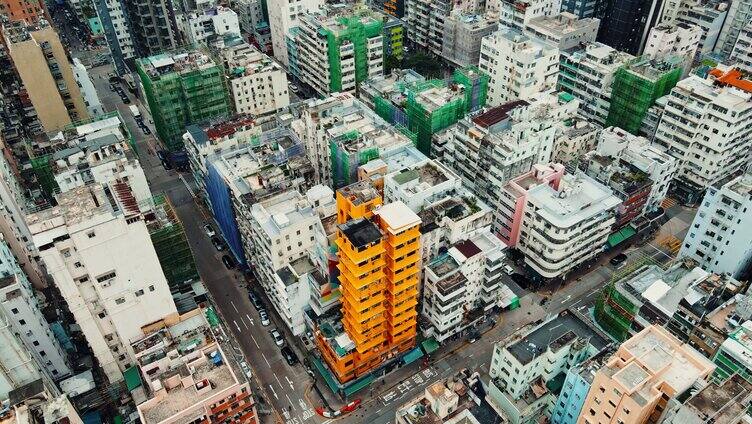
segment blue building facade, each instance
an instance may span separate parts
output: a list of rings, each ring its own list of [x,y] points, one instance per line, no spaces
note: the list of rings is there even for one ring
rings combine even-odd
[[[207,166],[207,174],[205,178],[205,185],[214,218],[230,250],[237,261],[244,270],[247,266],[247,262],[244,254],[241,235],[237,223],[236,216],[233,204],[231,188],[227,186],[225,179],[212,163],[208,161]]]
[[[553,424],[576,424],[584,403],[589,391],[595,374],[611,356],[614,352],[613,348],[607,347],[588,360],[572,368],[568,371],[560,393],[556,401],[549,421]]]

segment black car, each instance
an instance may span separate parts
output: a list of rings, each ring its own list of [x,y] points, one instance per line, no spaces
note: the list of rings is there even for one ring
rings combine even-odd
[[[223,251],[225,248],[224,244],[217,236],[211,238],[211,241],[213,245],[217,251]]]
[[[627,255],[622,253],[617,255],[610,259],[609,263],[614,266],[618,266],[627,260]]]
[[[281,348],[282,357],[283,356],[288,364],[288,365],[292,366],[299,363],[299,361],[296,355],[295,354],[289,346],[285,346]]]
[[[257,310],[262,310],[263,306],[258,295],[253,291],[249,291],[248,293],[249,299],[253,305]]]
[[[127,97],[121,97],[122,102],[125,104],[130,104],[131,102],[129,98]]]
[[[236,265],[235,261],[234,260],[231,256],[227,255],[223,255],[222,257],[222,261],[226,268],[229,269],[233,269]]]

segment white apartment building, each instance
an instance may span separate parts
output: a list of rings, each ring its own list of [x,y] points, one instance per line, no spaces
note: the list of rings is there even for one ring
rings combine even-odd
[[[729,1],[728,12],[722,26],[714,51],[723,57],[728,57],[733,51],[736,41],[740,34],[752,19],[752,0]]]
[[[560,69],[558,77],[557,88],[573,95],[580,101],[580,113],[591,122],[604,126],[609,112],[611,93],[611,88],[616,71],[635,57],[625,52],[620,52],[602,43],[594,42],[562,51]]]
[[[513,100],[527,100],[535,94],[554,88],[559,70],[559,50],[552,46],[537,39],[523,34],[520,30],[507,27],[503,27],[495,32],[483,38],[479,63],[479,68],[490,76],[487,101],[487,106],[497,106]]]
[[[409,207],[412,211],[418,213],[426,206],[443,198],[462,192],[461,181],[459,177],[440,162],[426,159],[426,161],[406,167],[388,174],[384,178],[384,202],[388,204],[399,200]]]
[[[369,78],[383,76],[384,66],[383,60],[384,48],[383,35],[381,31],[369,31],[369,27],[375,28],[384,19],[384,15],[356,6],[333,5],[323,9],[319,14],[307,14],[299,19],[299,28],[289,40],[295,45],[295,62],[299,79],[313,88],[322,97],[338,92],[347,92],[355,94],[357,83]],[[349,27],[342,19],[355,20],[365,27],[359,29],[365,40],[365,46],[357,46],[365,49],[365,55],[357,54],[355,43],[349,39],[347,34],[356,30]],[[330,49],[338,50],[338,60],[330,60]],[[332,32],[334,39],[321,36]],[[291,49],[289,56],[293,56]],[[361,70],[366,70],[360,74]]]
[[[305,330],[304,310],[309,308],[309,301],[311,296],[309,279],[315,270],[308,257],[310,251],[314,249],[316,237],[315,233],[325,233],[319,216],[304,196],[296,190],[290,190],[250,206],[250,240],[244,240],[245,245],[251,246],[248,259],[253,266],[263,288],[277,311],[294,335],[301,335]]]
[[[740,32],[731,55],[730,56],[728,62],[748,71],[748,72],[752,72],[752,19],[749,24]]]
[[[300,118],[291,123],[291,129],[305,145],[306,153],[315,170],[316,182],[337,188],[351,184],[358,180],[357,171],[360,164],[361,153],[376,152],[378,157],[382,157],[388,152],[412,144],[411,140],[385,121],[362,102],[348,93],[341,93],[324,99],[310,101],[301,109]],[[336,145],[335,155],[332,154],[332,143]],[[352,134],[357,134],[353,139]]]
[[[3,206],[0,210],[0,232],[34,287],[40,289],[47,287],[44,271],[38,261],[38,255],[25,219],[27,212],[24,192],[18,180],[15,168],[8,160],[5,155],[0,154],[0,202]],[[0,139],[0,151],[5,151],[4,143]]]
[[[500,24],[522,31],[528,26],[531,20],[538,17],[556,15],[560,10],[560,2],[552,0],[536,0],[528,1],[514,0],[510,1],[496,0],[492,0],[487,7],[493,10],[499,10]]]
[[[579,18],[574,14],[566,12],[556,14],[539,16],[529,20],[524,29],[525,34],[542,40],[556,47],[560,50],[570,49],[584,43],[590,43],[595,42],[601,20],[594,18]]]
[[[135,154],[131,149],[129,141],[109,132],[99,132],[68,140],[70,147],[56,152],[52,154],[52,161],[54,177],[62,193],[90,184],[107,184],[126,180],[132,193],[142,210],[148,209],[152,198],[152,194],[143,170]]]
[[[0,367],[0,387],[6,387],[9,379],[12,384],[19,384],[10,376],[5,376],[6,372],[14,374],[13,366],[18,365],[11,361],[5,363],[5,359],[16,355],[27,356],[34,362],[36,367],[42,369],[50,379],[58,380],[69,375],[70,371],[65,354],[42,314],[37,297],[28,279],[14,257],[13,253],[0,235],[0,321],[3,327],[2,333],[8,332],[14,334],[17,342],[8,341],[8,345],[0,347],[3,367]],[[18,343],[23,347],[21,351],[14,352]],[[0,388],[0,399],[3,398],[4,389]],[[10,336],[4,335],[4,339]]]
[[[592,150],[596,146],[601,127],[584,118],[578,116],[567,121],[560,128],[554,142],[552,158],[553,162],[558,163],[574,163],[579,157]]]
[[[527,190],[525,207],[521,219],[520,235],[517,247],[524,254],[526,265],[544,279],[562,278],[580,264],[594,257],[601,252],[616,220],[615,216],[616,208],[621,204],[621,200],[614,196],[609,188],[599,183],[580,171],[573,175],[564,175],[556,188],[546,184],[539,184]]]
[[[239,115],[218,124],[204,127],[193,125],[186,127],[186,133],[182,136],[194,180],[199,190],[205,194],[205,178],[207,174],[207,158],[214,155],[219,155],[234,149],[241,145],[250,143],[261,135],[261,126],[257,126],[251,116]]]
[[[471,237],[485,228],[490,226],[492,222],[492,211],[488,206],[470,194],[464,194],[445,198],[427,206],[417,214],[421,219],[421,256],[423,264],[427,264],[429,260],[438,256],[440,250],[447,249],[464,238]]]
[[[666,197],[670,185],[677,174],[679,167],[679,161],[667,152],[665,148],[655,144],[651,144],[646,138],[633,135],[617,127],[610,127],[603,130],[600,134],[596,151],[599,155],[622,159],[648,175],[653,182],[648,200],[646,201],[644,210],[647,212],[656,210]]]
[[[428,323],[423,332],[425,337],[434,337],[440,343],[450,337],[476,325],[484,318],[483,312],[501,304],[500,294],[503,283],[501,279],[504,255],[505,246],[487,227],[469,238],[459,241],[449,248],[447,252],[432,259],[424,268],[423,297],[421,313]]]
[[[441,160],[461,178],[463,185],[494,211],[493,231],[498,231],[503,219],[500,213],[502,187],[511,179],[527,172],[537,163],[547,163],[551,160],[557,135],[563,122],[576,116],[578,108],[578,100],[568,100],[551,93],[544,93],[536,96],[528,102],[521,100],[502,105],[469,119],[464,119],[448,131],[451,137],[446,146]]]
[[[254,47],[246,43],[241,43],[221,50],[219,54],[225,66],[228,82],[230,97],[233,102],[235,112],[241,114],[264,115],[271,114],[290,105],[288,90],[287,75],[280,65]]]
[[[271,34],[272,46],[275,58],[286,68],[289,66],[286,37],[291,28],[299,26],[301,17],[309,13],[314,13],[326,3],[322,0],[277,0],[279,1],[267,2],[267,6],[269,18],[269,25]]]
[[[743,167],[747,163],[752,142],[752,93],[731,85],[719,88],[719,85],[730,84],[742,85],[744,80],[734,79],[734,70],[720,66],[712,71],[709,79],[703,79],[693,74],[680,81],[667,97],[666,104],[655,134],[654,142],[668,149],[669,153],[679,159],[680,167],[678,175],[677,188],[689,203],[699,201],[699,197],[705,189],[717,183]]]
[[[691,69],[700,45],[700,41],[703,34],[702,28],[698,26],[684,23],[678,23],[674,25],[666,24],[660,24],[650,29],[643,52],[643,54],[657,60],[665,57],[680,56],[684,58],[684,75],[687,75]]]
[[[682,6],[674,22],[700,26],[703,30],[698,48],[698,52],[703,55],[713,52],[717,45],[720,34],[728,12],[728,2],[721,0],[713,0],[709,1],[697,0],[684,0],[680,2]],[[673,23],[667,21],[664,23]]]
[[[718,274],[727,273],[737,278],[752,265],[752,173],[747,172],[722,184],[709,187],[704,197],[679,253],[679,257],[688,257],[697,261],[704,270]]]
[[[221,6],[216,6],[209,9],[196,12],[191,12],[175,16],[178,26],[178,28],[185,42],[192,45],[206,44],[207,40],[213,37],[234,34],[241,35],[238,15],[235,11],[229,8]]]
[[[261,0],[236,0],[234,3],[234,9],[238,15],[239,25],[243,34],[253,34],[259,24],[264,21]]]
[[[171,293],[140,211],[134,206],[135,200],[126,183],[110,184],[110,195],[106,195],[102,185],[80,187],[59,195],[57,206],[31,214],[27,219],[42,260],[109,381],[114,382],[123,380],[123,372],[136,361],[130,345],[131,341],[142,335],[142,327],[177,312]]]
[[[74,77],[78,85],[89,115],[92,117],[104,114],[104,110],[98,95],[86,68],[78,58],[73,58],[73,64],[72,69]]]
[[[510,343],[499,342],[495,344],[489,372],[490,376],[486,399],[495,410],[510,423],[521,424],[536,422],[551,412],[556,396],[546,388],[546,384],[562,373],[566,374],[569,369],[600,352],[609,345],[610,339],[590,324],[588,318],[571,309],[567,309],[543,323],[533,328],[526,329],[523,336]]]
[[[314,232],[315,241],[314,248],[309,251],[308,257],[316,268],[311,274],[312,278],[308,278],[311,296],[309,304],[314,315],[320,316],[339,305],[341,294],[336,266],[338,262],[336,243],[337,213],[336,202],[334,192],[330,187],[323,185],[315,185],[305,192],[305,196],[308,202],[318,214],[323,230]]]
[[[94,8],[101,22],[105,27],[108,20],[111,24],[115,38],[107,40],[118,70],[120,70],[123,61],[133,59],[136,55],[134,44],[133,40],[131,36],[130,27],[127,22],[127,12],[123,7],[123,2],[120,0],[98,0]]]

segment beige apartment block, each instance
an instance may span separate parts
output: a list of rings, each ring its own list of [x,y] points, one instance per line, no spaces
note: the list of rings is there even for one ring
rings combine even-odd
[[[11,57],[45,132],[59,131],[72,122],[88,118],[88,112],[75,78],[64,48],[57,34],[53,28],[44,24],[28,26],[20,22],[3,27],[3,35]]]
[[[682,343],[662,327],[651,325],[622,344],[617,351],[596,374],[578,420],[578,424],[636,424],[657,422],[670,400],[685,392],[699,380],[703,380],[713,372],[715,365],[688,345]]]

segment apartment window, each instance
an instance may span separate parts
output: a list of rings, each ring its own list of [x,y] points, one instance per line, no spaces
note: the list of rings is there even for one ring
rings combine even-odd
[[[591,416],[595,416],[595,414],[596,414],[594,409],[590,409],[589,412]]]
[[[26,323],[24,319],[20,319],[19,322],[20,325],[25,325]]]
[[[110,272],[100,276],[96,278],[97,282],[101,283],[102,282],[112,279],[116,277],[116,273],[114,270]]]
[[[31,343],[35,346],[39,346],[40,345],[39,341],[35,340]]]
[[[155,291],[155,289],[154,285],[150,285],[149,287],[149,291],[151,292]]]
[[[115,303],[119,305],[125,303],[125,298],[122,297],[115,299]]]
[[[43,350],[42,350],[39,352],[40,356],[44,357],[46,356],[46,352]]]
[[[88,232],[87,235],[88,238],[94,238],[96,235],[94,231],[90,231],[92,232]]]
[[[98,314],[98,316],[100,319],[104,319],[107,315],[106,312],[103,311]]]
[[[144,290],[142,289],[139,290],[135,292],[135,296],[138,297],[142,296],[144,294]]]
[[[18,314],[19,312],[17,308],[12,308],[11,311],[14,314]]]

